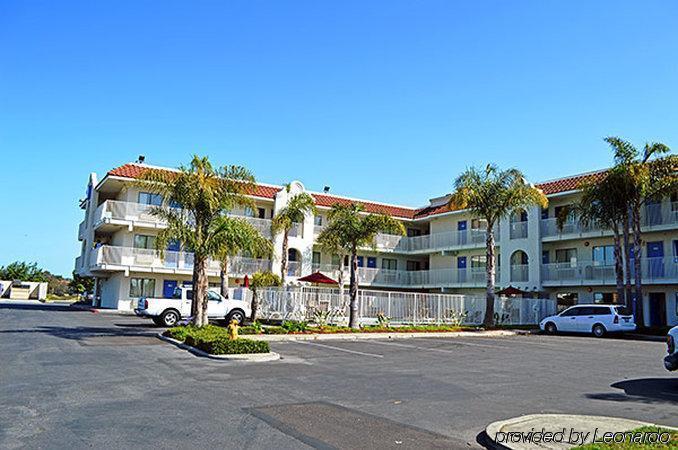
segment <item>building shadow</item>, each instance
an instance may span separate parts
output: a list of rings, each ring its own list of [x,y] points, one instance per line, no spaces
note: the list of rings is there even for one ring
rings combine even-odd
[[[611,387],[622,390],[624,392],[598,393],[586,394],[586,397],[591,399],[624,402],[631,402],[651,404],[678,404],[678,378],[646,378],[642,379],[626,380],[611,384]]]
[[[90,311],[73,308],[67,305],[62,304],[58,305],[52,304],[45,304],[41,303],[31,304],[21,303],[23,304],[14,304],[6,302],[2,302],[0,305],[0,310],[35,311],[60,312],[88,312]]]

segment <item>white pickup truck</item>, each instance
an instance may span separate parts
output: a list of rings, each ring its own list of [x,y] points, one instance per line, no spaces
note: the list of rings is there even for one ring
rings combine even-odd
[[[134,311],[137,316],[151,318],[156,325],[170,327],[176,325],[181,318],[189,317],[191,313],[191,307],[193,296],[192,287],[177,287],[172,298],[152,298],[144,297],[140,298]],[[227,299],[212,290],[208,290],[207,297],[208,308],[207,310],[208,318],[212,320],[223,320],[229,323],[233,320],[237,320],[239,324],[243,323],[246,317],[250,316],[250,305],[246,301],[236,298],[245,298],[241,295],[233,295],[236,299],[231,298]]]

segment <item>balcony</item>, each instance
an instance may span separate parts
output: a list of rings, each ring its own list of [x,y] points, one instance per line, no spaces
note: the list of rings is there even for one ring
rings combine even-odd
[[[604,265],[596,261],[579,261],[575,262],[543,264],[541,268],[542,285],[572,285],[605,284],[612,285],[616,284],[616,277],[613,264]],[[662,258],[641,258],[641,278],[643,283],[678,283],[678,259],[673,257],[664,257]]]
[[[569,220],[563,224],[562,229],[558,229],[556,217],[555,218],[542,219],[540,225],[540,231],[541,237],[545,240],[576,239],[582,237],[588,237],[608,236],[612,234],[611,230],[602,228],[594,224],[584,226],[577,220]],[[656,229],[670,229],[678,226],[678,202],[666,203],[649,204],[645,206],[641,212],[641,225],[644,231]]]
[[[440,269],[412,271],[359,267],[356,273],[359,285],[403,287],[486,287],[486,272],[484,267],[478,267],[463,269]],[[320,271],[335,279],[339,278],[337,266],[327,265],[313,265],[313,271]],[[344,268],[344,282],[349,283],[349,268]],[[501,281],[497,271],[496,276],[496,282]]]
[[[161,228],[165,227],[165,222],[151,212],[157,207],[152,205],[112,200],[106,200],[96,209],[94,217],[94,227],[97,228],[106,224],[127,225],[131,225],[154,228]],[[229,214],[230,217],[245,219],[266,237],[271,237],[271,220],[233,214]]]
[[[510,239],[523,239],[528,237],[528,221],[523,221],[521,222],[512,222],[509,224],[510,230]]]
[[[192,273],[194,262],[194,254],[187,252],[165,251],[163,258],[157,250],[127,247],[109,246],[105,245],[96,249],[96,262],[92,265],[92,269],[115,270],[126,269],[165,273]],[[260,259],[240,257],[232,257],[229,261],[229,275],[240,276],[260,271],[270,270],[270,261],[266,259]],[[210,260],[208,264],[208,274],[217,276],[220,271],[220,261]]]
[[[529,265],[525,264],[515,264],[510,266],[510,278],[511,282],[527,282],[529,279]]]

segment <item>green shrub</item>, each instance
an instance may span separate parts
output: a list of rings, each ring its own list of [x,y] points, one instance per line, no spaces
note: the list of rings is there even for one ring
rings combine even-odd
[[[282,328],[291,333],[298,332],[304,332],[308,330],[308,326],[307,322],[291,321],[284,321],[282,324]]]
[[[164,335],[183,342],[187,345],[197,348],[214,355],[229,354],[260,353],[266,353],[271,351],[267,342],[250,340],[241,338],[236,340],[229,340],[227,329],[212,325],[199,328],[188,326],[175,327],[167,330]]]

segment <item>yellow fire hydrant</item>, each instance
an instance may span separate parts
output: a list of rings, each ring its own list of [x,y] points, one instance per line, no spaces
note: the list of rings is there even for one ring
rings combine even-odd
[[[238,338],[238,327],[239,329],[238,321],[234,319],[229,324],[227,330],[228,328],[228,334],[229,340],[237,340]]]

